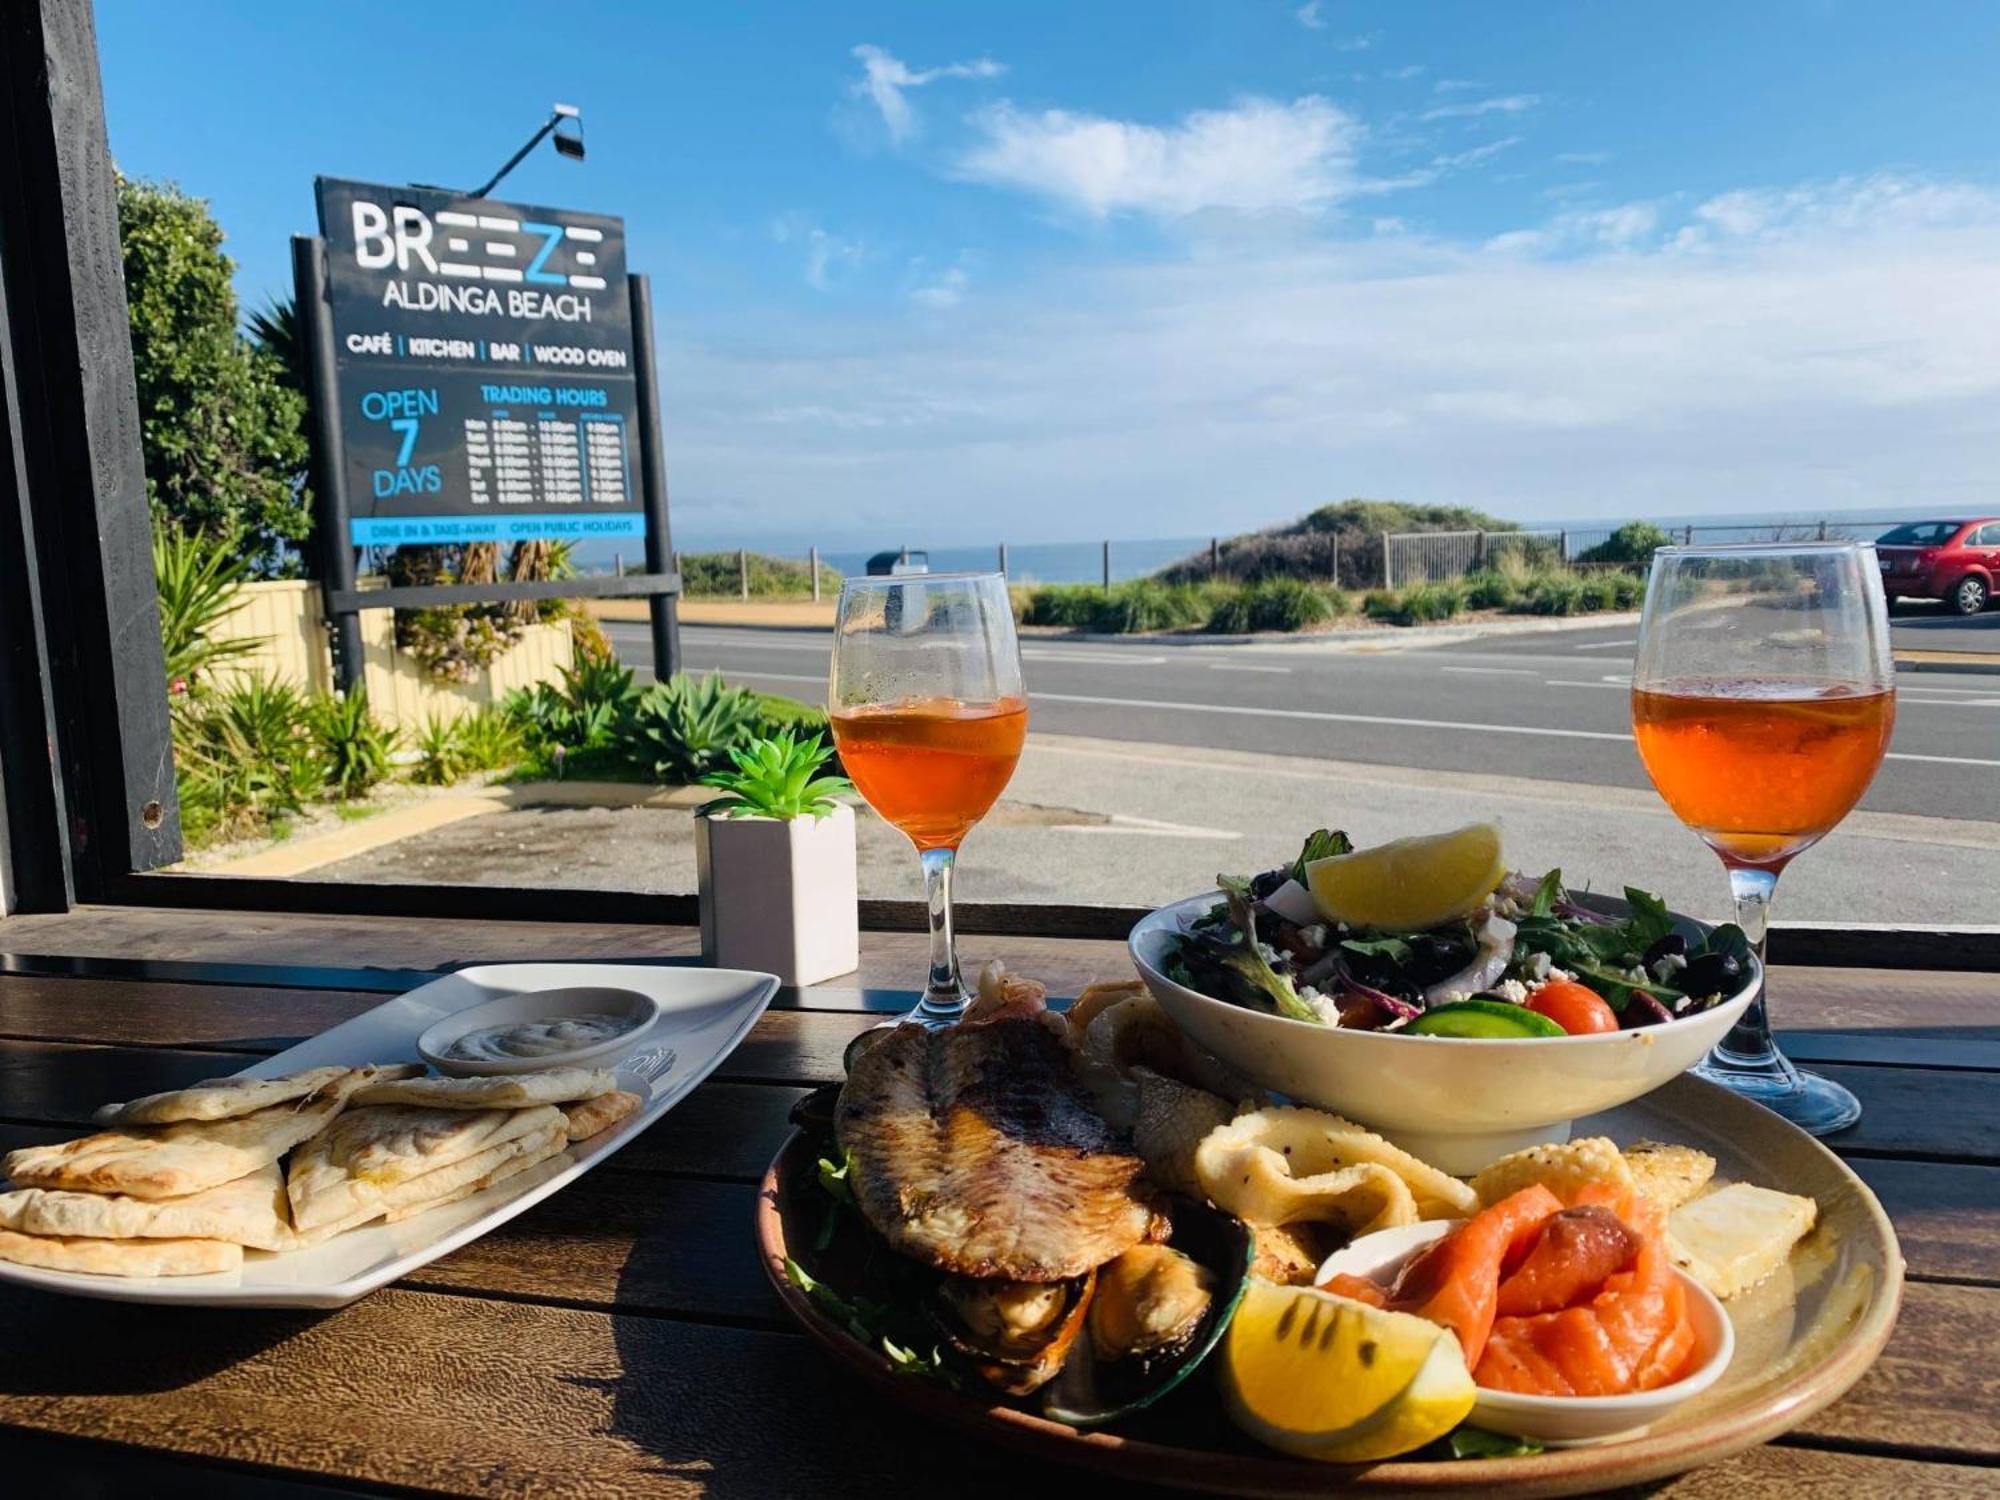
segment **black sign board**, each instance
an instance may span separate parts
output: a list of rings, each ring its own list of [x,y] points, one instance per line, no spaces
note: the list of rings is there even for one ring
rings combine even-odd
[[[469,198],[448,192],[319,178],[315,184],[326,258],[350,537],[354,546],[560,538],[644,537],[641,416],[621,219]]]

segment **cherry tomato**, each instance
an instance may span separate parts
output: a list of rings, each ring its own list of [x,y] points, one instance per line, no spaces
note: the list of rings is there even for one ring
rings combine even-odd
[[[1617,1031],[1620,1024],[1616,1014],[1598,994],[1583,984],[1572,980],[1556,979],[1545,982],[1530,993],[1524,1003],[1527,1007],[1559,1025],[1567,1034],[1578,1035]]]

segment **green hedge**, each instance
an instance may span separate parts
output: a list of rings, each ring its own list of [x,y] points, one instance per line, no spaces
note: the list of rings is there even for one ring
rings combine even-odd
[[[683,553],[679,558],[685,596],[689,597],[741,597],[741,585],[738,553],[733,552]],[[746,555],[751,598],[809,598],[812,592],[812,577],[808,562],[753,552]],[[820,573],[823,597],[831,598],[838,593],[842,575],[822,563]]]

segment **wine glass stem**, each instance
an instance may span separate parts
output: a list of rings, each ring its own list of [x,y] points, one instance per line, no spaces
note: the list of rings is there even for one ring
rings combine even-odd
[[[932,1024],[955,1022],[961,1015],[967,1002],[955,952],[951,884],[955,853],[952,848],[926,848],[919,852],[925,879],[930,946],[929,974],[926,992],[916,1011],[915,1019]]]
[[[1777,1048],[1771,1034],[1767,1009],[1767,972],[1763,968],[1767,937],[1769,906],[1779,876],[1774,870],[1733,865],[1728,870],[1737,922],[1754,951],[1766,978],[1751,1002],[1722,1041],[1714,1049],[1713,1060],[1732,1070],[1762,1072],[1789,1077],[1796,1077],[1796,1070]]]

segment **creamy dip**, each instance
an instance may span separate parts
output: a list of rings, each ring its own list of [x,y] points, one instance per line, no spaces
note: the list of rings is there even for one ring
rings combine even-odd
[[[505,1024],[476,1029],[458,1038],[444,1052],[443,1056],[470,1061],[495,1061],[552,1056],[595,1045],[633,1030],[640,1023],[635,1017],[595,1014]]]

